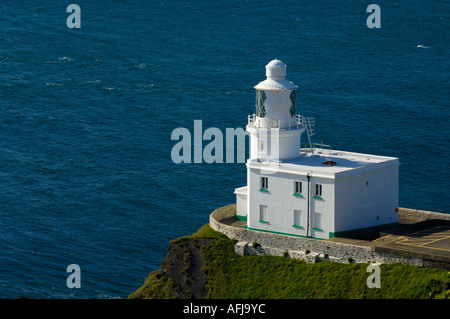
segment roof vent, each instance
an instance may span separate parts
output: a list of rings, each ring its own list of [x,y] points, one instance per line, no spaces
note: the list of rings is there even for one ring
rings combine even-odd
[[[336,165],[336,162],[332,160],[332,158],[331,157],[327,157],[325,161],[326,162],[321,163],[324,165],[332,166]]]

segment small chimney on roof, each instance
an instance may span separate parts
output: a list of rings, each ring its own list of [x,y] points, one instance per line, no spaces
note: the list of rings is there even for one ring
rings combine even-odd
[[[326,162],[321,163],[324,165],[326,165],[333,166],[337,164],[335,161],[333,161],[331,157],[327,157],[325,161]]]

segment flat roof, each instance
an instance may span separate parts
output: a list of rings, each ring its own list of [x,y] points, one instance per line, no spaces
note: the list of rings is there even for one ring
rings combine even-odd
[[[301,149],[301,155],[293,159],[283,160],[278,163],[265,163],[254,160],[250,160],[246,163],[251,168],[261,169],[270,172],[282,172],[292,174],[306,175],[308,173],[314,174],[314,176],[320,176],[330,178],[335,178],[358,173],[364,171],[386,167],[400,164],[399,159],[395,157],[391,157],[350,152],[337,150],[324,150],[316,149],[313,156],[310,148],[305,149]],[[330,160],[336,163],[333,165],[326,165],[323,163]]]

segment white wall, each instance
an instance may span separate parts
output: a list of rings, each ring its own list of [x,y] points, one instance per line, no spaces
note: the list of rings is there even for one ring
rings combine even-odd
[[[236,199],[236,215],[241,217],[242,218],[246,218],[247,212],[247,197],[248,199],[247,192],[247,186],[235,189]]]
[[[371,227],[398,222],[398,213],[394,212],[398,205],[398,164],[382,168],[363,171],[361,173],[342,177],[336,179],[335,198],[335,232]]]
[[[251,128],[247,128],[247,130],[250,134],[250,159],[264,158],[272,160],[282,160],[294,158],[300,156],[301,135],[305,128],[301,127],[289,130],[271,129]],[[261,142],[263,144],[263,148],[261,151]]]
[[[335,198],[334,183],[334,179],[330,179],[321,177],[317,177],[312,174],[311,179],[311,231],[312,237],[317,238],[329,238],[329,232],[334,232],[334,208]],[[315,187],[316,183],[322,185],[322,199],[314,198],[315,194]],[[314,222],[314,213],[318,213],[321,214],[321,221],[320,230],[313,228],[317,228]]]
[[[326,239],[333,233],[377,226],[398,222],[398,213],[394,211],[398,206],[398,163],[391,166],[367,170],[334,179],[312,174],[310,181],[310,194],[309,229],[307,233],[308,223],[308,180],[306,175],[296,175],[278,172],[273,174],[261,175],[260,170],[252,168],[248,170],[248,197],[247,204],[248,224],[249,228],[302,236],[309,236]],[[260,222],[260,205],[266,205],[268,209],[268,223]],[[260,191],[260,176],[267,176],[269,185],[268,192]],[[294,190],[294,181],[302,181],[302,197],[293,196]],[[300,225],[304,228],[294,227],[294,210],[301,210],[301,220]],[[322,184],[322,198],[315,199],[315,184]],[[314,212],[321,214],[321,223],[319,227],[315,224]]]
[[[260,170],[254,169],[250,169],[248,194],[252,201],[248,201],[248,225],[250,228],[283,233],[301,236],[307,236],[308,218],[308,180],[306,175],[294,175],[283,173],[278,173],[266,175],[260,175]],[[312,185],[315,183],[322,183],[322,199],[313,199],[313,188],[310,189],[311,204],[309,230],[309,235],[318,238],[329,238],[329,232],[333,230],[334,219],[333,214],[334,192],[332,188],[332,181],[324,178],[319,178],[311,177]],[[314,226],[313,215],[314,211],[322,213],[322,223],[321,228],[324,231],[313,230]],[[268,205],[268,222],[266,223],[260,221],[260,205]],[[294,181],[302,181],[302,197],[294,196]],[[268,192],[260,191],[260,176],[268,177]],[[301,218],[300,227],[294,227],[294,210],[301,210]]]

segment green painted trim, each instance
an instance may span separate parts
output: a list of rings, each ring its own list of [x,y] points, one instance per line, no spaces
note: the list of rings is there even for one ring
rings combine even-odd
[[[329,238],[334,238],[335,237],[335,233],[333,232],[329,232]]]
[[[267,221],[263,220],[259,220],[259,222],[264,223],[270,223]]]
[[[323,198],[321,196],[317,195],[312,197],[315,199],[322,199],[323,201]]]
[[[299,228],[303,229],[303,227],[299,225],[294,225],[296,224],[292,225],[292,227]]]
[[[269,192],[268,189],[261,188],[259,191],[264,192]]]
[[[307,236],[292,234],[280,232],[273,231],[261,229],[253,228],[248,227],[248,225],[246,225],[246,229],[252,230],[265,232],[277,234],[292,236],[296,237],[307,238]],[[327,239],[321,238],[312,237],[315,239],[320,240],[325,240]]]
[[[236,215],[236,218],[239,220],[247,221],[247,215]]]
[[[299,193],[294,193],[293,196],[299,197],[303,197],[303,195]]]
[[[312,228],[312,230],[323,231],[323,229],[319,228]]]

